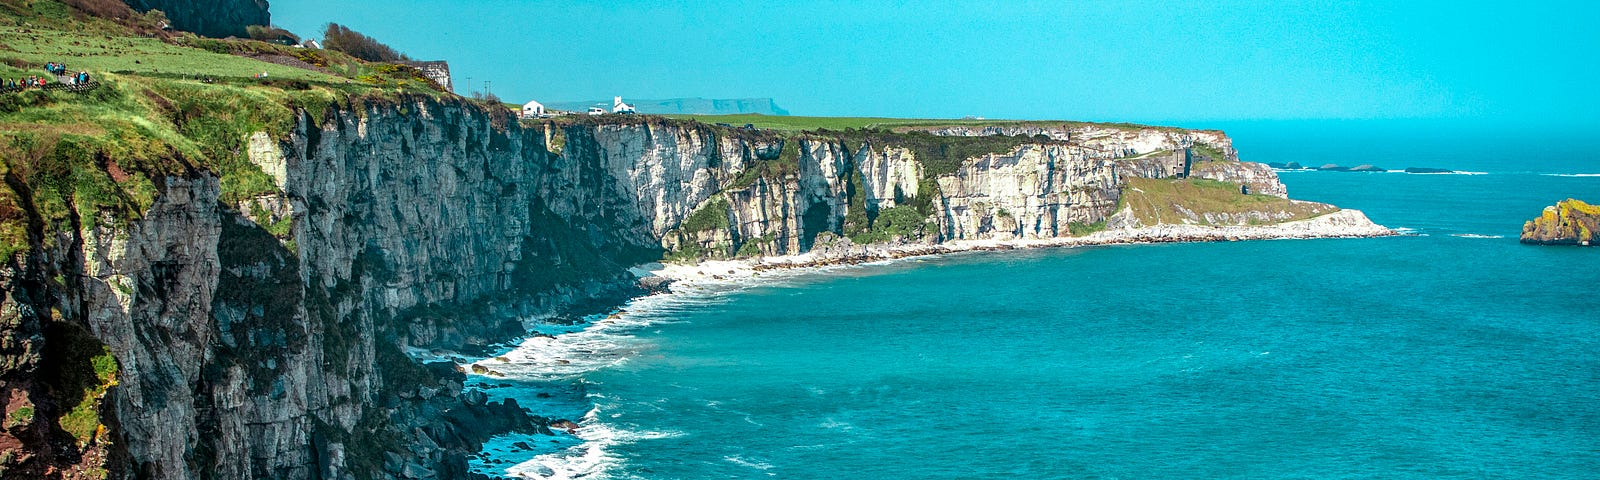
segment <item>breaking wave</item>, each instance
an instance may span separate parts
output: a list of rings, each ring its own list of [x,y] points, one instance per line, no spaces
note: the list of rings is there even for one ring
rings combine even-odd
[[[571,434],[553,429],[554,435],[512,433],[494,437],[468,463],[472,471],[494,477],[525,479],[610,479],[622,460],[611,452],[616,445],[681,436],[682,432],[632,431],[604,422],[605,396],[587,392],[584,375],[621,364],[650,347],[633,335],[646,327],[676,323],[683,312],[723,302],[728,294],[756,286],[771,285],[804,273],[798,270],[791,274],[776,272],[752,278],[686,282],[672,285],[671,292],[633,299],[615,313],[592,315],[572,324],[535,323],[529,327],[533,335],[505,352],[469,362],[467,388],[483,389],[492,400],[512,398],[536,415],[554,419],[573,419],[578,426]],[[741,458],[728,461],[741,464]],[[758,461],[746,466],[761,466]]]

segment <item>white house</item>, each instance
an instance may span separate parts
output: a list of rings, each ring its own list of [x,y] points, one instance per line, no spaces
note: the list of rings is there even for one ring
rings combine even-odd
[[[612,113],[627,114],[632,114],[636,113],[635,107],[623,102],[621,96],[615,96],[612,108]]]
[[[545,117],[547,113],[545,106],[536,101],[530,101],[522,106],[521,118],[538,118]]]

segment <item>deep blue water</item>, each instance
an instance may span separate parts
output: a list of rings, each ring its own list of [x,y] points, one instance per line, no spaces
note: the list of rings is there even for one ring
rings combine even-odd
[[[1523,246],[1515,240],[1522,222],[1569,195],[1600,202],[1600,177],[1560,177],[1541,174],[1600,173],[1600,157],[1583,145],[1553,140],[1529,153],[1492,138],[1441,135],[1407,144],[1372,140],[1354,149],[1347,134],[1322,138],[1279,125],[1230,127],[1246,160],[1445,167],[1486,173],[1479,175],[1293,172],[1281,174],[1292,196],[1363,210],[1376,222],[1417,233],[1397,238],[1124,246],[954,255],[804,275],[686,305],[637,312],[654,323],[612,338],[626,346],[619,362],[560,379],[581,411],[594,404],[585,432],[606,431],[602,473],[617,478],[1600,478],[1600,249]]]

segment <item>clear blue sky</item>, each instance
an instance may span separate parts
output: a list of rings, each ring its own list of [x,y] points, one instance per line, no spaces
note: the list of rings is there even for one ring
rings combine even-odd
[[[448,59],[461,93],[469,76],[475,89],[492,80],[494,93],[509,101],[692,97],[772,97],[796,115],[1015,118],[1157,121],[1265,119],[1452,119],[1478,122],[1600,125],[1600,2],[1240,1],[742,2],[457,0],[437,1],[272,0],[273,23],[310,38],[319,38],[326,22],[337,22],[377,38],[418,59]]]

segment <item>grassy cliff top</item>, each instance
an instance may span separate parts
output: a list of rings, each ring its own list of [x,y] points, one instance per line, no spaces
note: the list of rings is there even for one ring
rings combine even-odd
[[[289,81],[350,90],[379,89],[434,95],[442,93],[414,69],[389,64],[365,62],[336,51],[300,48],[252,40],[203,38],[187,33],[162,30],[148,24],[161,21],[158,16],[113,20],[80,13],[57,0],[0,0],[0,63],[30,71],[32,75],[45,75],[42,66],[48,62],[64,62],[70,71],[87,71],[94,75],[113,73],[133,76],[211,80],[215,82],[250,82],[264,84]]]
[[[250,40],[220,40],[158,29],[159,14],[110,19],[85,14],[58,0],[0,0],[0,80],[49,75],[43,68],[47,62],[63,62],[70,71],[87,71],[100,87],[81,93],[36,88],[0,94],[0,215],[0,259],[7,259],[33,242],[51,242],[49,232],[68,224],[74,215],[85,225],[137,218],[153,203],[158,177],[202,170],[214,172],[221,178],[225,203],[277,190],[271,179],[246,159],[246,138],[257,131],[284,138],[294,126],[297,110],[319,117],[331,105],[388,99],[449,96],[408,66],[362,61],[336,51],[298,48]]]
[[[1149,126],[1127,123],[1101,123],[1074,121],[1040,120],[958,119],[916,119],[877,117],[821,117],[799,116],[775,116],[755,114],[711,115],[674,114],[664,117],[693,120],[710,124],[724,123],[736,126],[750,124],[757,128],[790,131],[840,130],[855,129],[886,129],[901,130],[961,126],[983,127],[1001,126],[1064,127],[1099,126],[1127,130],[1136,130],[1148,128],[1178,130],[1183,129],[1172,127]]]
[[[1121,201],[1143,225],[1172,224],[1224,225],[1244,225],[1266,224],[1307,219],[1336,211],[1337,207],[1320,203],[1297,201],[1266,195],[1241,193],[1239,184],[1199,178],[1181,179],[1156,179],[1131,178],[1124,187]]]

